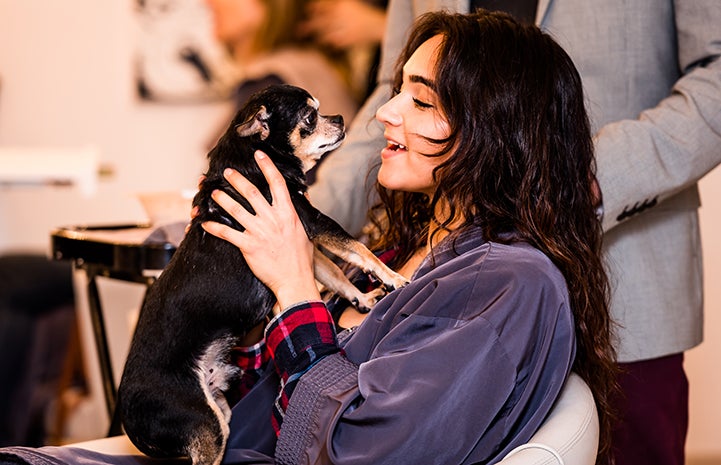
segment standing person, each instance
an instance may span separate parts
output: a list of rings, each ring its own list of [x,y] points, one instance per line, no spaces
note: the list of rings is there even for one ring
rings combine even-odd
[[[611,314],[618,325],[616,348],[622,372],[620,382],[623,393],[616,406],[622,417],[614,438],[617,465],[683,465],[688,412],[688,385],[683,366],[683,352],[702,342],[703,312],[701,247],[697,210],[700,204],[696,182],[721,162],[721,8],[717,0],[610,1],[593,3],[566,0],[483,2],[463,0],[390,0],[378,87],[359,113],[344,144],[318,171],[318,181],[309,190],[312,202],[354,234],[360,234],[365,222],[377,166],[372,154],[385,144],[382,125],[369,123],[371,116],[391,92],[392,64],[415,17],[430,10],[468,11],[478,4],[501,4],[519,14],[531,10],[530,19],[557,38],[578,67],[586,91],[598,163],[598,183],[603,195],[604,250],[611,283]]]
[[[63,372],[69,352],[76,316],[71,263],[51,260],[43,254],[15,252],[0,254],[0,381],[0,446],[13,445],[39,446],[48,443],[48,418],[52,411],[53,402],[58,400]]]
[[[316,41],[326,46],[344,51],[348,56],[351,64],[356,91],[362,97],[359,101],[364,101],[374,89],[380,57],[380,46],[385,28],[387,0],[311,0],[307,6],[307,18],[298,26],[302,36],[311,36]]]
[[[267,355],[271,360],[249,392],[234,406],[225,463],[397,464],[434,462],[453,464],[494,463],[518,445],[526,443],[546,418],[572,369],[590,385],[599,408],[601,431],[601,463],[607,458],[609,425],[608,401],[615,371],[606,298],[607,283],[601,260],[601,225],[595,211],[593,148],[580,79],[568,55],[551,38],[532,25],[521,25],[505,14],[452,15],[438,12],[421,18],[400,55],[393,96],[376,114],[389,141],[380,154],[379,188],[389,220],[378,245],[396,251],[395,267],[411,279],[408,285],[384,297],[356,329],[337,338],[332,319],[320,298],[312,270],[313,248],[292,205],[283,178],[264,153],[255,157],[270,186],[271,203],[239,173],[228,169],[226,179],[249,201],[253,214],[222,192],[214,192],[214,199],[241,223],[243,232],[215,223],[204,223],[205,230],[235,243],[255,274],[274,292],[281,310],[265,328],[265,337],[246,351],[248,368]],[[138,463],[144,458],[110,457],[78,449],[14,449],[0,450],[0,457],[11,455],[31,462]]]
[[[252,93],[271,84],[285,83],[304,88],[319,99],[330,114],[340,114],[349,122],[357,111],[358,105],[351,88],[350,69],[344,55],[309,39],[301,38],[297,32],[300,23],[306,19],[306,0],[205,0],[212,15],[215,37],[225,45],[237,65],[239,78],[234,95],[238,107],[242,106]],[[222,125],[224,131],[227,123]]]

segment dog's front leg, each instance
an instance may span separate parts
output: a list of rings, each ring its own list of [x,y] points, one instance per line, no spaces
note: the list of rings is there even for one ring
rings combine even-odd
[[[355,239],[340,237],[330,234],[318,234],[312,239],[315,244],[324,248],[334,255],[349,263],[358,267],[365,272],[373,274],[377,278],[383,283],[387,290],[393,290],[404,286],[408,281],[406,278],[392,270],[379,259],[365,246],[360,242]]]
[[[316,279],[328,289],[344,297],[348,300],[360,311],[365,313],[371,309],[379,299],[385,295],[384,290],[379,288],[367,293],[362,292],[350,282],[341,269],[319,250],[315,248],[314,253],[314,271]]]

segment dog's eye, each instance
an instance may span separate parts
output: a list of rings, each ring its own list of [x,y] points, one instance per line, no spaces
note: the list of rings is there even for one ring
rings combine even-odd
[[[307,126],[311,126],[311,127],[315,125],[317,120],[317,116],[316,112],[311,112],[305,116],[304,122]]]

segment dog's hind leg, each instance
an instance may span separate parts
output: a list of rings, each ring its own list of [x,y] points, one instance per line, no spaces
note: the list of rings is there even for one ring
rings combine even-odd
[[[227,438],[223,438],[219,444],[217,436],[211,430],[200,428],[192,439],[188,445],[188,455],[191,459],[192,465],[220,465],[223,457]]]
[[[231,336],[226,336],[218,339],[210,344],[196,362],[196,373],[199,385],[203,392],[207,405],[212,413],[206,418],[206,422],[197,428],[196,434],[190,442],[188,453],[194,465],[219,465],[223,457],[230,430],[229,423],[231,415],[231,409],[223,393],[229,388],[231,379],[239,375],[240,368],[227,362],[231,348],[235,345],[235,339]]]

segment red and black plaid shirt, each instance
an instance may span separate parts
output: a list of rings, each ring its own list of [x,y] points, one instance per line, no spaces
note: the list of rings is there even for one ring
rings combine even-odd
[[[273,410],[273,425],[277,435],[291,395],[300,377],[322,358],[339,351],[334,324],[330,314],[322,301],[308,301],[296,304],[282,312],[269,323],[265,331],[265,339],[254,346],[238,348],[236,352],[238,365],[244,370],[241,385],[241,395],[247,392],[257,380],[269,359],[273,359],[275,368],[281,379],[281,389]]]

